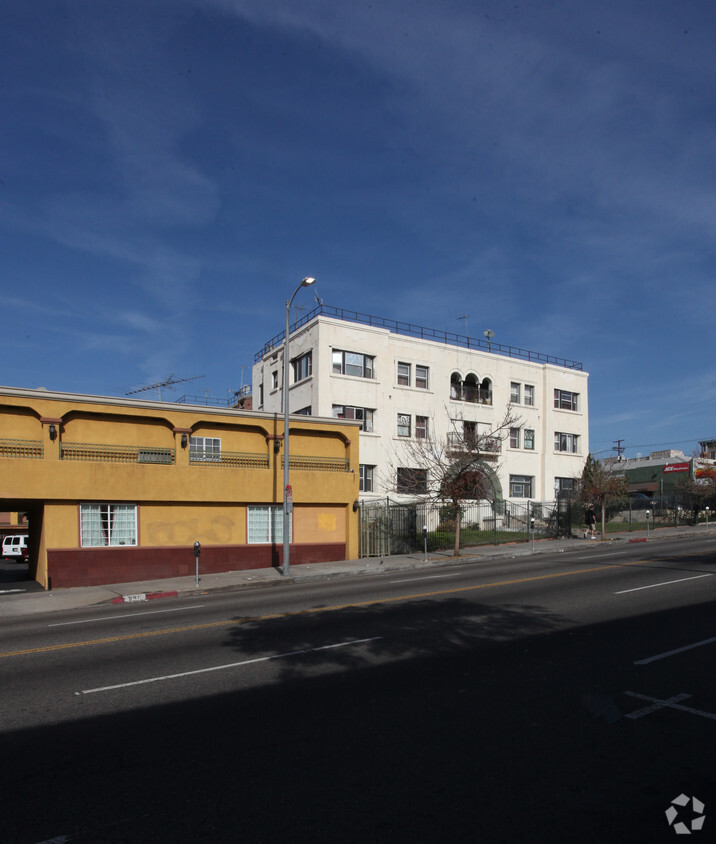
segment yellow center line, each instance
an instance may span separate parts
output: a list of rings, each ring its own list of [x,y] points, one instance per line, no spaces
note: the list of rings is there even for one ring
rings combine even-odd
[[[641,560],[633,562],[603,565],[575,570],[493,582],[468,586],[397,596],[350,602],[343,604],[297,610],[239,619],[230,619],[151,631],[135,633],[77,642],[64,643],[8,652],[0,652],[0,658],[35,654],[90,646],[110,644],[124,641],[189,632],[204,629],[304,615],[320,613],[421,599],[552,579],[644,564],[652,560]]]

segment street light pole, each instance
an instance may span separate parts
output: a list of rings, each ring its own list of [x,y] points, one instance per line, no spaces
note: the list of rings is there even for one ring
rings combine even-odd
[[[301,288],[309,286],[315,283],[316,279],[312,277],[304,277],[289,300],[286,300],[283,386],[284,434],[284,486],[283,509],[283,555],[282,574],[287,577],[290,572],[290,542],[289,537],[292,507],[292,493],[289,481],[289,344],[289,330],[290,308],[294,298]]]

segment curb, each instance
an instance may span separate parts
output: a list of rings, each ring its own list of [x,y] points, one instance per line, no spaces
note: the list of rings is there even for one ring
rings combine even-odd
[[[161,598],[178,597],[178,591],[166,591],[164,592],[142,593],[131,595],[120,596],[111,600],[113,604],[136,602]]]
[[[629,543],[634,543],[645,542],[648,540],[645,538],[635,538],[633,539],[628,539]]]

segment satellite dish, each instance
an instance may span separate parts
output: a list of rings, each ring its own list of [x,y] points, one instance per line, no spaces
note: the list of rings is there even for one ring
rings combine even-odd
[[[491,349],[491,339],[495,336],[495,332],[490,329],[486,329],[483,333],[487,340],[488,346],[488,353]]]

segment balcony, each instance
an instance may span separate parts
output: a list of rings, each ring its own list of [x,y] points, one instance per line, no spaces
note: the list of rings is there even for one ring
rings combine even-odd
[[[502,444],[500,438],[492,436],[478,435],[470,433],[448,432],[448,450],[452,452],[461,453],[471,453],[478,454],[485,457],[491,457],[500,453]]]

